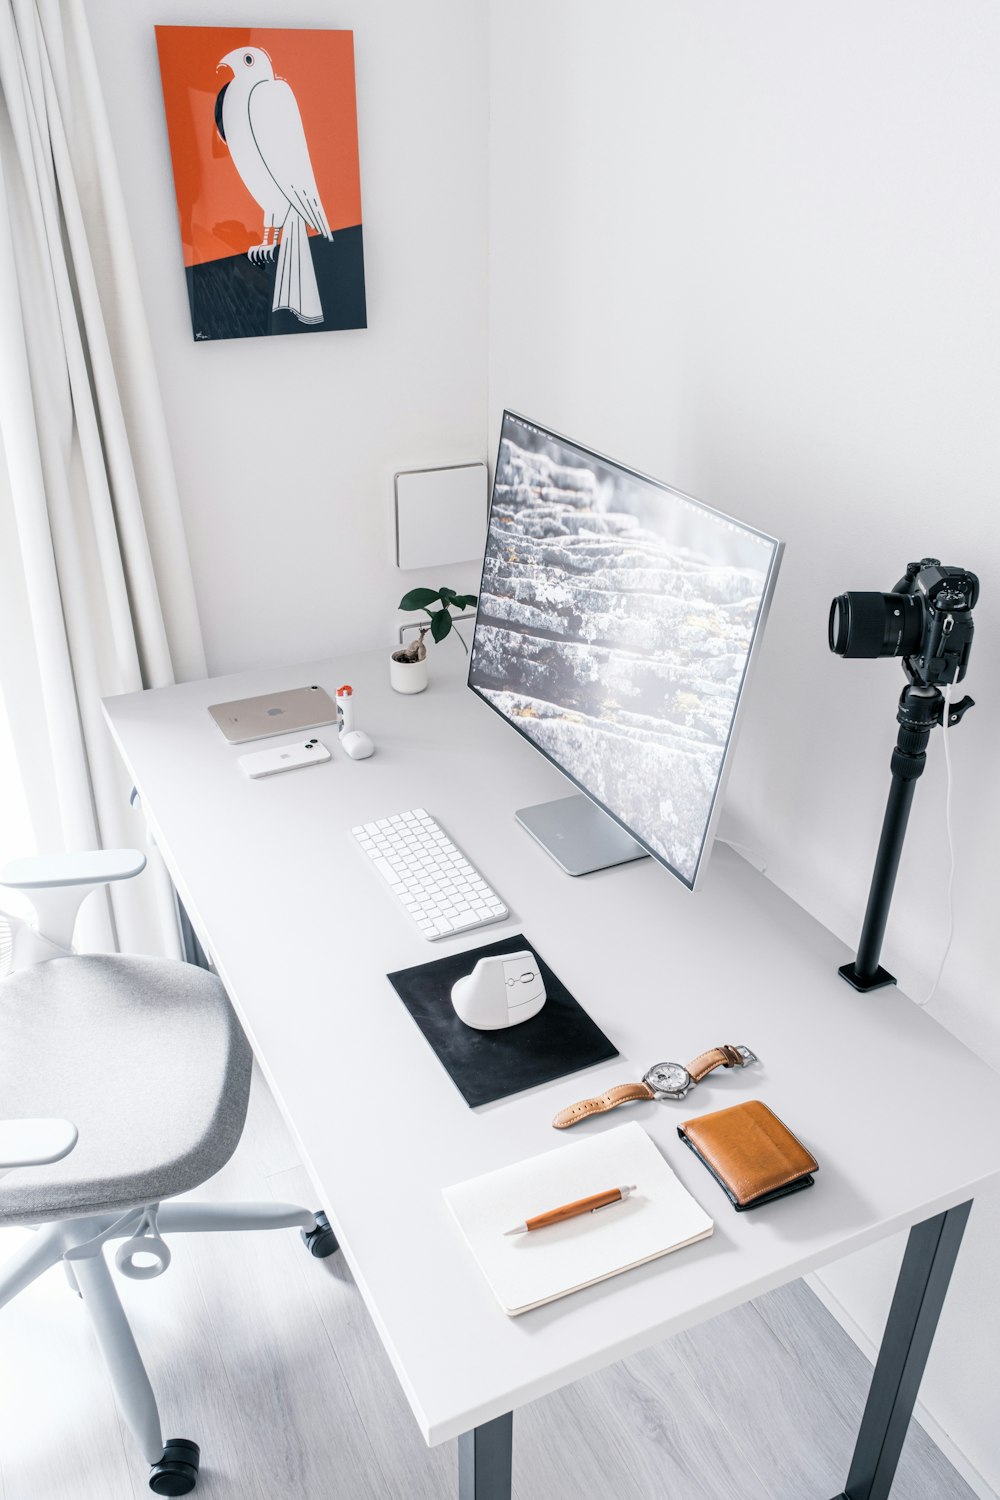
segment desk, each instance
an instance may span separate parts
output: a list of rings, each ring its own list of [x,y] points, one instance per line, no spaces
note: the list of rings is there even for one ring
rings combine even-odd
[[[852,1500],[883,1500],[888,1490],[973,1193],[1000,1174],[1000,1090],[996,1074],[894,988],[861,997],[836,975],[844,946],[728,848],[716,849],[703,891],[694,897],[650,860],[571,880],[514,821],[514,808],[566,793],[563,778],[453,677],[412,698],[391,693],[383,652],[281,670],[262,670],[109,700],[105,711],[162,853],[200,941],[220,973],[313,1180],[427,1443],[459,1438],[461,1500],[508,1500],[512,1411],[518,1406],[892,1233],[914,1227],[845,1495]],[[713,1073],[687,1101],[630,1107],[717,1225],[712,1239],[512,1321],[503,1316],[443,1203],[440,1188],[563,1143],[549,1123],[560,1105],[640,1074],[661,1057],[685,1058],[725,1040],[750,1045],[764,1062],[742,1074]],[[467,1108],[383,975],[521,929],[621,1050],[619,1060],[473,1112]],[[418,936],[348,835],[353,825],[425,805],[507,900],[510,922],[432,946]],[[205,710],[210,703],[315,681],[332,694],[343,680],[354,683],[359,724],[374,736],[376,756],[353,763],[335,748],[333,728],[316,732],[334,751],[329,764],[252,783]],[[760,1096],[813,1148],[822,1166],[814,1189],[756,1213],[738,1215],[675,1133],[680,1119]],[[590,1120],[574,1136],[620,1124],[622,1114]]]

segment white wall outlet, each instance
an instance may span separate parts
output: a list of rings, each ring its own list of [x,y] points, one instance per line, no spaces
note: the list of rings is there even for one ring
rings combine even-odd
[[[479,559],[485,551],[487,516],[487,467],[484,461],[445,467],[397,471],[394,477],[396,564],[401,570],[414,570]]]

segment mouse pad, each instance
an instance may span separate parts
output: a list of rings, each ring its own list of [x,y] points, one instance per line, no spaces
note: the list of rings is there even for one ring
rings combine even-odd
[[[470,1108],[494,1101],[618,1056],[618,1051],[551,970],[533,945],[522,934],[386,975]],[[455,981],[471,973],[480,958],[527,950],[535,955],[548,997],[541,1011],[528,1021],[498,1031],[479,1031],[465,1025],[456,1015],[449,998]]]

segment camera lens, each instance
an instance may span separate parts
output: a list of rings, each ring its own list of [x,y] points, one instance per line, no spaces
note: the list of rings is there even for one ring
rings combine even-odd
[[[828,631],[829,646],[833,652],[847,658],[876,658],[882,656],[907,656],[916,651],[922,638],[922,608],[920,600],[914,595],[855,591],[837,596],[831,603]]]

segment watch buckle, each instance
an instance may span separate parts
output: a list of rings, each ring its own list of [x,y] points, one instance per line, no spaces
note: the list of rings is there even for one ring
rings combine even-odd
[[[760,1061],[759,1057],[749,1048],[742,1045],[737,1045],[734,1050],[738,1052],[742,1058],[741,1066],[746,1066]]]

